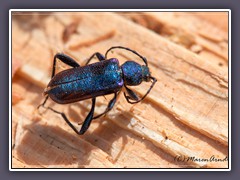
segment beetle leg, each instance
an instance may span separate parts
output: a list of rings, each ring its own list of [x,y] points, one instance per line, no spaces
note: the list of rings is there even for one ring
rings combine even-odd
[[[96,98],[92,98],[92,105],[91,109],[84,122],[79,133],[77,134],[81,135],[85,133],[89,127],[93,119],[95,104]]]
[[[78,67],[80,66],[75,60],[68,56],[62,53],[57,53],[54,57],[53,66],[52,73],[52,77],[51,75],[52,79],[55,74],[56,65],[57,59],[61,60],[64,63],[72,67]],[[41,104],[36,108],[39,109],[40,107],[44,107],[44,106],[47,101],[49,96],[47,96],[42,104]]]
[[[96,119],[100,117],[110,111],[113,107],[116,102],[117,98],[117,95],[119,94],[115,93],[114,92],[114,96],[110,101],[105,111],[102,113],[92,118],[95,119]]]
[[[41,104],[36,108],[39,109],[40,107],[44,107],[44,106],[47,101],[49,96],[47,96],[42,104]]]
[[[127,101],[127,102],[132,104],[139,101],[139,99],[138,95],[126,86],[125,85],[125,89],[126,89],[129,96],[128,97],[124,91],[124,95],[126,99]],[[135,100],[135,102],[131,102],[130,99],[133,100]]]
[[[85,65],[89,64],[89,63],[94,57],[95,55],[97,57],[99,61],[101,61],[106,60],[104,56],[105,55],[100,54],[102,53],[97,52],[93,54],[87,61]]]
[[[52,76],[52,78],[55,74],[56,64],[56,60],[58,59],[60,60],[64,63],[70,66],[76,68],[74,67],[79,67],[80,65],[73,59],[65,54],[61,53],[57,53],[54,57],[53,65]]]
[[[150,92],[153,87],[157,81],[157,79],[153,77],[150,77],[153,82],[152,83],[152,84],[144,96],[140,99],[138,97],[135,92],[134,92],[125,86],[125,87],[127,91],[130,96],[127,96],[124,92],[124,95],[128,103],[133,104],[137,103],[143,100]],[[129,100],[129,99],[136,100],[132,102]]]
[[[96,98],[93,98],[92,101],[92,107],[83,124],[80,131],[78,131],[74,125],[70,122],[65,114],[61,112],[57,111],[54,109],[50,107],[48,107],[46,108],[58,114],[60,114],[65,121],[74,131],[75,132],[79,135],[80,135],[84,134],[89,127],[93,118],[94,110],[95,106],[95,102]]]
[[[58,114],[60,114],[65,121],[74,131],[75,132],[78,134],[80,133],[78,131],[68,119],[67,117],[64,113],[57,111],[50,107],[48,107],[46,108]]]

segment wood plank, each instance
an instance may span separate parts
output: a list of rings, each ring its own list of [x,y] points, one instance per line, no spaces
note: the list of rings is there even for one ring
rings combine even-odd
[[[228,69],[210,62],[198,55],[145,28],[138,25],[115,13],[83,13],[52,13],[40,21],[44,28],[33,28],[29,31],[23,30],[20,23],[13,21],[13,34],[32,34],[28,42],[21,46],[18,36],[13,35],[13,47],[20,45],[18,49],[14,49],[15,53],[22,62],[20,69],[16,71],[13,83],[20,84],[25,91],[21,100],[13,106],[14,139],[15,145],[13,149],[16,167],[22,166],[45,167],[86,167],[152,167],[156,168],[171,167],[204,167],[227,168],[228,161],[214,162],[199,162],[190,160],[182,162],[177,161],[175,157],[193,157],[203,159],[208,159],[213,156],[224,160],[228,153]],[[109,114],[98,121],[93,122],[87,133],[83,136],[77,136],[64,122],[58,115],[44,110],[41,117],[35,108],[43,101],[43,97],[40,95],[50,78],[53,55],[57,52],[64,52],[73,57],[82,65],[91,54],[97,51],[103,53],[110,47],[117,45],[125,46],[137,51],[147,57],[152,75],[159,80],[147,98],[142,102],[133,106],[127,103],[122,94],[118,99],[115,107]],[[48,105],[66,113],[76,125],[82,122],[90,107],[89,101],[62,106],[49,101]],[[136,57],[124,51],[117,50],[109,55],[116,57],[122,62],[128,59],[136,59]],[[97,98],[96,114],[103,112],[107,102],[104,98]],[[149,84],[145,83],[132,89],[142,96],[149,87]],[[68,38],[63,38],[63,34],[70,25],[76,21],[78,22],[75,30],[72,30]],[[58,70],[67,69],[63,64],[59,63]],[[25,82],[19,83],[16,77]],[[38,145],[32,142],[39,142]]]
[[[121,13],[124,17],[129,18],[145,27],[150,29],[161,35],[175,43],[179,44],[188,49],[198,54],[207,51],[214,55],[218,56],[218,59],[211,59],[213,64],[224,64],[227,69],[228,53],[228,48],[227,44],[228,38],[228,30],[225,26],[228,26],[228,14],[220,12],[169,12],[146,12],[144,13]],[[224,25],[224,27],[218,23],[220,18],[224,20],[220,22]]]
[[[225,30],[223,31],[228,32],[228,14],[229,16],[228,12],[195,12],[191,14],[201,19],[203,19],[211,23],[216,26],[220,29]]]

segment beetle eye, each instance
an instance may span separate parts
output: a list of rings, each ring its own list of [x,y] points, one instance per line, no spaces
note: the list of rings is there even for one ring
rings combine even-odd
[[[150,75],[149,73],[146,77],[146,82],[148,82],[152,79],[150,79]]]
[[[150,80],[150,75],[149,68],[146,66],[142,66],[142,79],[147,82],[151,81]]]

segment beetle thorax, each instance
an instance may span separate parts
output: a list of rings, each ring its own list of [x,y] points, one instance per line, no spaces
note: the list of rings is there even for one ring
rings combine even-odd
[[[122,68],[123,77],[124,79],[124,83],[127,85],[133,86],[141,84],[142,81],[148,81],[150,75],[149,70],[147,66],[142,66],[139,64],[133,61],[128,61],[124,63],[121,68]]]

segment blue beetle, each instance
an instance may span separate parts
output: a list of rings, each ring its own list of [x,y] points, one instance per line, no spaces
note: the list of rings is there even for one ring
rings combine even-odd
[[[66,104],[92,98],[92,107],[83,124],[79,132],[72,124],[64,113],[57,111],[50,107],[46,107],[56,113],[60,114],[66,122],[77,134],[81,135],[85,133],[89,127],[92,120],[100,117],[112,109],[116,101],[117,97],[123,86],[127,90],[124,93],[127,102],[132,104],[137,103],[143,100],[151,90],[157,81],[154,77],[151,76],[146,58],[135,51],[125,47],[119,46],[114,46],[107,50],[104,56],[98,52],[95,53],[87,60],[86,65],[81,67],[75,60],[65,54],[59,53],[54,56],[52,74],[52,78],[44,92],[46,97],[43,103],[38,106],[38,108],[43,107],[49,97],[58,104]],[[107,55],[111,50],[117,48],[126,50],[135,54],[141,58],[146,65],[141,65],[133,61],[126,61],[121,67],[117,58],[107,59]],[[105,111],[97,116],[94,116],[94,112],[96,97],[105,95],[114,93],[114,97],[110,101]],[[135,86],[140,84],[144,81],[148,82],[152,80],[152,84],[144,96],[141,98],[133,91],[126,86]],[[58,59],[73,68],[62,71],[55,75],[56,61]],[[89,64],[95,55],[100,62]]]

